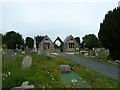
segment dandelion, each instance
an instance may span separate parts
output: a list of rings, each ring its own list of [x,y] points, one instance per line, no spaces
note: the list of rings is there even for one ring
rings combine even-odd
[[[51,79],[54,80],[54,78]]]
[[[6,77],[8,76],[7,74]]]
[[[42,87],[45,88],[45,86]]]
[[[10,71],[9,73],[8,71],[8,75],[11,75]]]
[[[89,71],[88,68],[87,71]]]
[[[52,75],[51,77],[53,77]]]

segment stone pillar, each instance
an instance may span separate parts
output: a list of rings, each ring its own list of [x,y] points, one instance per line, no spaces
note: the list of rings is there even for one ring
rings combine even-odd
[[[36,37],[34,35],[34,44],[33,49],[34,47],[34,52],[37,52],[36,41]]]

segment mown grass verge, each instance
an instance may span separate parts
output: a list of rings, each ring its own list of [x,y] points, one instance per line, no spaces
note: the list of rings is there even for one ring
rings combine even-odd
[[[120,65],[119,64],[112,61],[109,61],[104,59],[100,59],[96,57],[91,57],[85,56],[81,54],[75,54],[73,55],[79,56],[83,58],[92,60],[102,63],[106,64],[110,64],[114,66],[118,66],[117,67],[119,66],[120,68]]]
[[[71,69],[75,72],[86,82],[93,88],[118,88],[118,84],[120,85],[118,82],[112,79],[94,71],[84,66],[70,60],[64,57],[60,56],[55,56],[51,58],[49,58],[43,55],[30,54],[33,60],[32,65],[30,68],[25,69],[21,69],[21,66],[22,60],[25,55],[26,54],[21,54],[21,56],[17,56],[13,59],[9,61],[10,60],[5,60],[3,57],[2,62],[3,60],[2,65],[3,65],[2,68],[3,73],[2,78],[2,87],[5,88],[11,88],[21,86],[22,82],[27,81],[29,81],[30,84],[34,84],[35,88],[44,88],[42,87],[49,88],[72,88],[72,86],[68,85],[63,85],[60,78],[59,65],[70,65]],[[10,75],[8,75],[8,72],[10,72]]]

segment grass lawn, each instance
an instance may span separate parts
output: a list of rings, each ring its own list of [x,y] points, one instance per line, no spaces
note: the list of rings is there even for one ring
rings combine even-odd
[[[2,53],[0,51],[0,89],[3,89],[1,88],[2,86],[2,75],[1,77],[2,71]]]
[[[70,65],[71,69],[76,73],[86,82],[93,88],[118,88],[118,84],[120,85],[118,82],[110,78],[92,70],[86,67],[68,59],[64,57],[60,56],[55,56],[51,58],[49,58],[43,55],[30,54],[33,60],[31,68],[23,69],[19,68],[21,67],[22,60],[25,55],[26,54],[20,54],[20,55],[15,57],[11,60],[6,60],[3,54],[2,65],[2,73],[3,71],[2,80],[2,88],[11,88],[21,86],[22,82],[25,81],[29,81],[30,84],[34,84],[35,88],[43,88],[43,86],[47,88],[72,88],[72,86],[70,85],[63,85],[63,83],[61,81],[59,69],[59,65]],[[12,74],[8,75],[8,73],[9,72]]]
[[[106,64],[110,64],[114,66],[120,66],[120,65],[112,61],[111,62],[105,59],[100,59],[96,57],[88,57],[81,54],[76,54],[74,55],[78,56],[88,59],[96,61],[102,63]],[[104,55],[102,58],[106,58]]]

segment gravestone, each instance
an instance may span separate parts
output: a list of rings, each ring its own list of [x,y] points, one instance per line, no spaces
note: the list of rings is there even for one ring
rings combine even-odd
[[[37,54],[40,55],[42,54],[42,50],[38,50]]]
[[[85,51],[84,56],[88,56],[88,52],[86,52]]]
[[[45,50],[44,49],[43,54],[48,57],[52,57],[51,52],[49,50]]]
[[[70,66],[68,65],[60,65],[60,72],[63,73],[67,73],[71,72]]]
[[[46,51],[46,56],[51,57],[52,57],[51,53],[49,52],[51,51]]]
[[[20,87],[15,87],[10,90],[34,90],[35,86],[34,88],[34,85],[29,85],[29,83],[30,82],[26,81],[25,82],[24,81]]]
[[[32,62],[32,57],[30,56],[25,56],[23,59],[22,63],[21,68],[27,68],[31,66]]]
[[[15,54],[11,54],[7,53],[8,54],[5,54],[3,58],[5,58],[3,59],[9,61],[14,59],[16,56]]]
[[[98,52],[95,53],[96,57],[100,56],[99,55]]]

